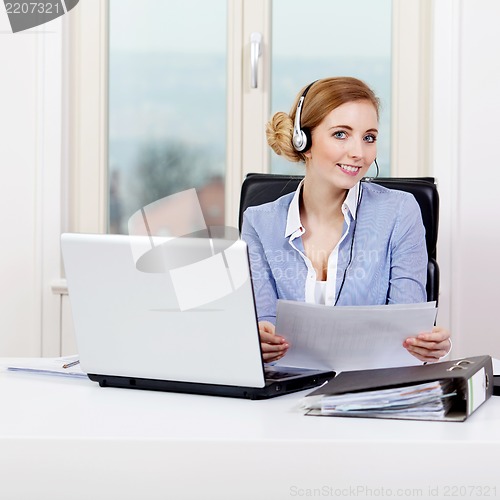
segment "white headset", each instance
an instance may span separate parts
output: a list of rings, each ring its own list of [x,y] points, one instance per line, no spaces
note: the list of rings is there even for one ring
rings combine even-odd
[[[299,99],[296,110],[294,124],[292,142],[294,147],[296,151],[301,152],[305,152],[310,148],[311,144],[311,131],[307,128],[302,129],[301,127],[300,120],[303,103],[305,99],[307,93],[312,86],[317,80],[307,86]]]

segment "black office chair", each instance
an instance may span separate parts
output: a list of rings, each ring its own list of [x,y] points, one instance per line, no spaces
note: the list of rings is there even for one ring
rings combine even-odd
[[[370,178],[366,180],[381,185],[387,188],[401,190],[413,194],[421,209],[423,222],[426,232],[426,243],[429,261],[428,261],[427,284],[426,288],[428,301],[437,301],[439,292],[439,267],[436,260],[439,212],[439,197],[434,177],[419,177],[417,178]],[[276,199],[295,190],[303,177],[299,176],[272,174],[260,174],[250,173],[244,180],[241,191],[239,215],[239,228],[241,232],[243,213],[247,207],[259,205]]]

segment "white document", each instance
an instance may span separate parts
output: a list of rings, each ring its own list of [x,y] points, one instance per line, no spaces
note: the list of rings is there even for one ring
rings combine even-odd
[[[493,368],[493,374],[496,375],[500,375],[500,360],[495,358],[492,358]]]
[[[278,300],[277,312],[276,333],[283,336],[290,345],[287,354],[276,364],[284,366],[340,371],[415,365],[423,363],[410,354],[402,345],[405,339],[423,332],[432,330],[437,312],[436,303],[406,304],[371,306],[327,306],[294,301]]]
[[[79,363],[77,355],[52,358],[0,358],[0,367],[10,371],[26,372],[45,375],[52,375],[79,378],[87,378],[87,376],[82,370]]]

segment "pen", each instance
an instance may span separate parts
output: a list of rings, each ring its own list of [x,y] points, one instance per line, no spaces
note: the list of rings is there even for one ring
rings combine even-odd
[[[76,365],[80,363],[79,359],[78,361],[77,359],[76,361],[69,363],[63,365],[62,368],[67,369],[65,368],[69,368]]]

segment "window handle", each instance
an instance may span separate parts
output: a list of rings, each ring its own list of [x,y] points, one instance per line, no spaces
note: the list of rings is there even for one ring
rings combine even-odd
[[[258,62],[259,58],[262,54],[262,49],[261,45],[262,39],[262,34],[258,32],[252,32],[250,39],[251,44],[250,46],[251,84],[251,88],[256,89],[258,86]]]

